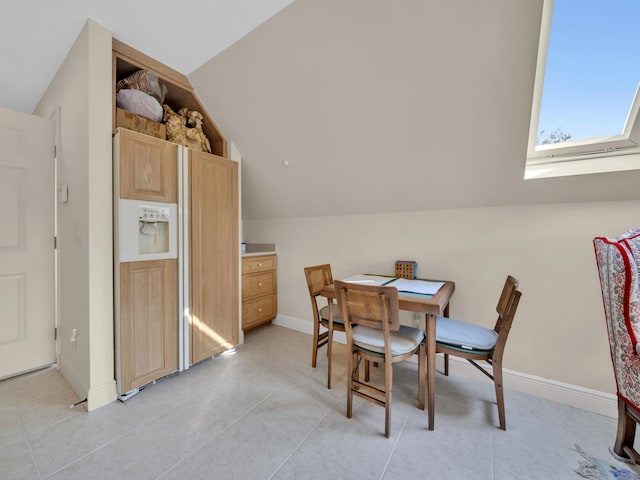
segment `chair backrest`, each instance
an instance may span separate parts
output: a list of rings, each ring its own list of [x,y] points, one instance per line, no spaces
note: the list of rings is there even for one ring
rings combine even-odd
[[[305,276],[309,292],[315,321],[319,321],[319,312],[317,300],[322,288],[333,283],[332,273],[330,264],[324,264],[304,268]]]
[[[340,281],[334,281],[340,311],[345,321],[349,336],[351,324],[359,325],[382,330],[386,333],[398,330],[400,325],[399,320],[399,312],[398,293],[396,287],[366,285]]]
[[[638,340],[640,336],[640,229],[633,229],[616,238],[597,237],[593,241],[600,282],[612,362],[619,396],[632,405],[640,408],[640,357],[638,353]]]
[[[324,287],[333,283],[332,273],[330,264],[323,264],[321,265],[313,266],[304,268],[305,275],[310,295],[316,298]]]
[[[498,338],[494,351],[502,351],[504,348],[521,296],[521,292],[517,289],[519,284],[518,280],[509,275],[506,280],[496,308],[498,316],[494,329],[498,334]]]

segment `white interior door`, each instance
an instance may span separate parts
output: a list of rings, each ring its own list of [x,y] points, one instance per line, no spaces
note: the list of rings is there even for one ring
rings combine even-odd
[[[0,108],[0,379],[55,363],[54,314],[54,221],[55,204],[54,163],[54,130],[52,120],[16,112]]]

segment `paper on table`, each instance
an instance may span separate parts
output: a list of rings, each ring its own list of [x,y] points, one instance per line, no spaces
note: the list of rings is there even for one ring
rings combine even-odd
[[[361,284],[368,285],[372,285],[379,286],[384,284],[393,280],[391,277],[377,276],[376,275],[358,274],[343,279],[343,281],[348,282]]]
[[[411,279],[398,278],[386,284],[389,286],[395,286],[400,291],[415,293],[434,295],[444,284],[444,282],[429,281],[425,280]]]

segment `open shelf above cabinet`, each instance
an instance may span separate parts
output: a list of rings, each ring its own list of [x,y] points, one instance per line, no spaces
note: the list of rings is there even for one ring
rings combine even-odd
[[[191,110],[196,110],[203,114],[203,130],[210,142],[213,154],[223,157],[228,158],[228,152],[227,141],[197,96],[187,77],[148,56],[113,38],[112,48],[113,57],[113,132],[116,128],[116,86],[118,82],[139,70],[144,69],[152,71],[157,74],[159,80],[168,88],[164,103],[168,104],[176,113],[180,107],[186,107]]]

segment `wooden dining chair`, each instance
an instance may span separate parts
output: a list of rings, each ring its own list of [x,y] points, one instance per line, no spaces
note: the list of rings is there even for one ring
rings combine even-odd
[[[503,389],[502,359],[507,339],[521,296],[521,292],[517,290],[519,282],[513,277],[508,275],[497,305],[498,318],[493,330],[470,323],[445,317],[438,317],[436,321],[436,353],[444,353],[444,374],[449,375],[449,354],[466,359],[483,373],[493,380],[495,387],[499,418],[500,428],[506,431],[506,424]],[[478,361],[484,361],[491,365],[492,373],[479,364]]]
[[[338,281],[334,281],[336,293],[346,332],[348,351],[348,360],[347,417],[352,418],[353,394],[385,408],[385,435],[388,439],[390,434],[391,402],[393,379],[393,364],[408,359],[414,354],[418,353],[418,407],[424,410],[426,353],[425,333],[421,329],[400,325],[399,317],[398,293],[396,287],[374,286]],[[384,388],[373,385],[365,375],[365,381],[360,381],[359,364],[363,358],[367,362],[384,362]]]
[[[323,264],[304,268],[305,275],[310,296],[314,321],[314,332],[312,350],[312,367],[316,368],[318,351],[322,346],[327,345],[327,358],[328,365],[327,370],[327,389],[331,388],[332,344],[334,331],[345,332],[344,322],[339,312],[338,306],[331,299],[326,306],[319,308],[318,302],[318,298],[323,287],[332,284],[333,280],[331,268],[330,264]],[[333,310],[332,321],[329,314],[331,307]],[[326,331],[321,332],[321,329]]]

